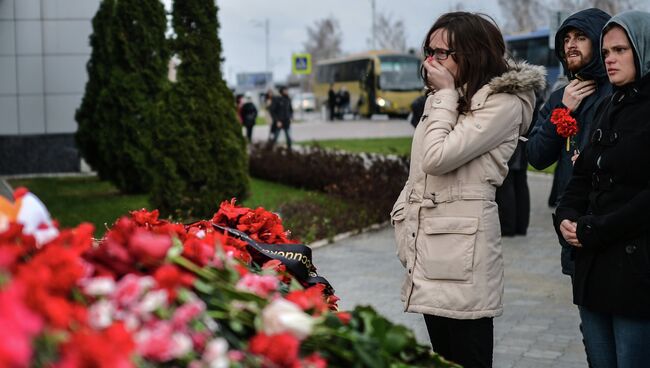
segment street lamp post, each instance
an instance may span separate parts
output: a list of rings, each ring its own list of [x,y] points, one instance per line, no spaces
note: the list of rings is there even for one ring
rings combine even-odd
[[[265,89],[269,89],[269,81],[267,78],[270,72],[270,46],[269,48],[270,42],[270,22],[268,18],[265,18],[264,22],[257,20],[251,20],[251,21],[255,27],[264,28],[265,36],[265,74],[266,72],[265,81]]]
[[[369,0],[371,1],[372,19],[372,36],[371,41],[372,39],[372,46],[373,50],[376,49],[376,9],[375,0]]]

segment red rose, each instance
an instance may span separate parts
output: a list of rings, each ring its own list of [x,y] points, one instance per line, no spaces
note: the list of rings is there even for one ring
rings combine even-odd
[[[62,358],[57,367],[63,368],[86,367],[109,368],[129,368],[135,366],[131,359],[135,346],[131,336],[121,323],[116,323],[102,331],[95,331],[84,329],[75,332],[63,348]]]
[[[348,325],[350,322],[352,317],[350,313],[348,312],[339,312],[335,314],[343,324]]]
[[[323,358],[317,353],[315,353],[302,360],[299,365],[296,365],[295,368],[326,368],[327,366],[327,361]]]
[[[305,290],[299,290],[293,291],[286,295],[286,299],[301,307],[305,311],[317,316],[328,310],[329,308],[324,295],[325,286],[321,284],[317,284]]]
[[[282,367],[292,367],[298,362],[299,342],[296,337],[289,333],[276,334],[271,336],[261,333],[259,333],[250,340],[249,347],[249,351],[254,354],[263,356],[265,360],[263,367],[269,367],[273,366]]]
[[[129,243],[130,247],[130,252],[142,263],[146,265],[153,265],[161,263],[165,259],[167,252],[172,245],[172,238],[168,235],[159,235],[143,229],[139,228],[134,233],[130,239]]]

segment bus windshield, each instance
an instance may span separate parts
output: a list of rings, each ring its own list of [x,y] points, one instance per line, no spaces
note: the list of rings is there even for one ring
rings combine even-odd
[[[418,90],[423,88],[423,83],[419,75],[420,62],[417,58],[401,56],[380,56],[380,68],[381,72],[379,80],[379,88],[382,90],[394,90],[399,91]]]

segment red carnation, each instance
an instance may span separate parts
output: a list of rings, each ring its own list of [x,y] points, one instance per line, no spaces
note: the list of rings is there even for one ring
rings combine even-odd
[[[268,335],[261,333],[255,336],[250,340],[249,347],[249,351],[254,354],[264,356],[266,359],[262,367],[292,367],[298,362],[299,342],[296,337],[289,333],[284,333],[272,335]]]
[[[296,290],[291,292],[286,295],[286,299],[296,304],[303,310],[317,316],[323,313],[329,309],[329,307],[324,295],[325,286],[322,284],[317,284],[305,290]]]
[[[154,265],[162,263],[166,256],[167,252],[172,245],[172,238],[168,235],[158,235],[143,229],[137,229],[132,236],[129,243],[131,254],[135,255],[139,261],[146,265]]]
[[[552,112],[550,120],[556,127],[557,134],[563,137],[567,138],[567,144],[566,148],[568,152],[570,148],[571,138],[577,134],[578,130],[578,125],[576,119],[572,117],[568,108],[555,108]]]

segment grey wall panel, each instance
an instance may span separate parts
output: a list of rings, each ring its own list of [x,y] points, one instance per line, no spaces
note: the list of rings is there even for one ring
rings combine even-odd
[[[85,89],[85,84],[87,79],[85,66],[89,57],[85,55],[77,56],[75,55],[69,56],[49,55],[51,56],[45,56],[45,92],[48,94],[69,93],[79,94],[83,93]]]
[[[40,20],[41,16],[41,0],[16,0],[15,3],[15,14],[17,20]],[[5,0],[0,0],[0,1],[7,1]]]
[[[43,94],[44,90],[43,85],[43,58],[40,56],[17,56],[18,76],[18,92],[20,95],[29,94]]]
[[[91,19],[94,15],[99,7],[100,0],[48,0],[43,2],[43,14],[45,19],[84,19]]]
[[[16,21],[16,38],[17,40],[16,51],[18,55],[35,55],[42,54],[42,25],[41,21],[35,20],[24,20],[22,21]]]
[[[14,1],[16,0],[0,0],[0,20],[12,20],[15,18],[14,15]]]
[[[19,96],[18,99],[20,130],[21,134],[41,134],[46,133],[45,127],[44,108],[44,100],[43,96]]]
[[[49,134],[43,135],[0,136],[0,156],[4,159],[0,161],[0,175],[8,175],[38,173],[47,173],[78,172],[80,169],[80,159],[77,151],[73,134]]]
[[[7,135],[18,134],[18,105],[16,96],[0,96],[0,135]]]
[[[0,95],[15,95],[17,92],[16,69],[16,61],[15,56],[0,56]]]
[[[89,37],[92,32],[92,25],[90,20],[68,20],[64,21],[43,21],[44,33],[44,52],[47,54],[85,54],[90,55],[91,51],[89,43]]]
[[[16,51],[15,42],[16,42],[15,35],[15,25],[14,21],[10,20],[0,20],[0,55],[15,55]],[[3,1],[7,0],[0,0],[0,4]]]
[[[76,132],[77,126],[74,116],[76,109],[81,105],[82,94],[76,95],[47,95],[46,98],[47,133],[69,133]]]

